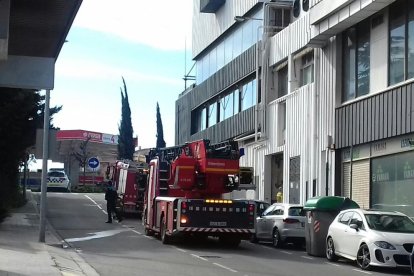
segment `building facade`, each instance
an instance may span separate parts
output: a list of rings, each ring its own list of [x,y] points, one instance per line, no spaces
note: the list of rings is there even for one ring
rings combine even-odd
[[[414,156],[411,145],[414,135],[412,78],[414,73],[414,2],[405,0],[276,0],[272,1],[202,0],[194,1],[193,20],[193,57],[196,63],[196,83],[181,94],[176,103],[176,144],[203,138],[217,142],[231,138],[237,140],[246,153],[241,160],[242,165],[254,167],[256,190],[246,192],[245,196],[274,202],[278,192],[283,191],[283,201],[302,204],[310,197],[320,195],[347,195],[364,207],[385,207],[400,205],[402,209],[414,206],[414,184],[413,180]]]

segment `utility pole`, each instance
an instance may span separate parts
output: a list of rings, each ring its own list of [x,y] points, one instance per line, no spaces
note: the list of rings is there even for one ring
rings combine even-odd
[[[48,156],[49,134],[49,130],[50,112],[49,108],[50,96],[50,90],[48,89],[45,96],[45,103],[43,131],[43,143],[42,166],[41,190],[40,209],[40,221],[39,238],[39,242],[45,242],[45,234],[47,202],[47,168]]]

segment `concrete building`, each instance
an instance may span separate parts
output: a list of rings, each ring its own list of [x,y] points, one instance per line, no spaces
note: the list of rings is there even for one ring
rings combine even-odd
[[[413,60],[413,37],[414,4],[405,0],[275,0],[271,1],[202,0],[194,1],[193,18],[193,57],[196,63],[196,83],[181,94],[176,103],[176,144],[203,138],[217,142],[231,138],[236,139],[247,154],[241,159],[242,165],[254,166],[257,190],[245,192],[247,197],[274,201],[279,190],[283,190],[284,202],[303,203],[310,197],[318,195],[343,195],[351,197],[363,207],[382,207],[400,205],[414,205],[413,184],[414,153],[410,144],[414,137],[412,81],[414,69]]]

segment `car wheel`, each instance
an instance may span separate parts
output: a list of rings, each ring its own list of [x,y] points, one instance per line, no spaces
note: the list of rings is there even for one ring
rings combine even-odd
[[[368,246],[366,244],[362,244],[359,249],[357,253],[357,263],[360,268],[364,270],[368,270],[371,268],[370,263],[370,254]]]
[[[273,230],[272,240],[273,246],[277,248],[281,247],[282,243],[280,234],[278,230],[276,229]]]
[[[330,261],[336,261],[338,258],[335,253],[334,241],[333,240],[330,236],[327,240],[326,247],[326,258]]]

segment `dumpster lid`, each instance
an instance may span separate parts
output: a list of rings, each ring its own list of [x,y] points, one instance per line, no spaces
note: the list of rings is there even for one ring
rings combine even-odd
[[[336,211],[354,208],[360,208],[358,204],[354,201],[346,197],[332,196],[317,196],[319,197],[315,197],[308,199],[309,200],[305,203],[304,208],[306,210],[310,210],[331,211]]]

